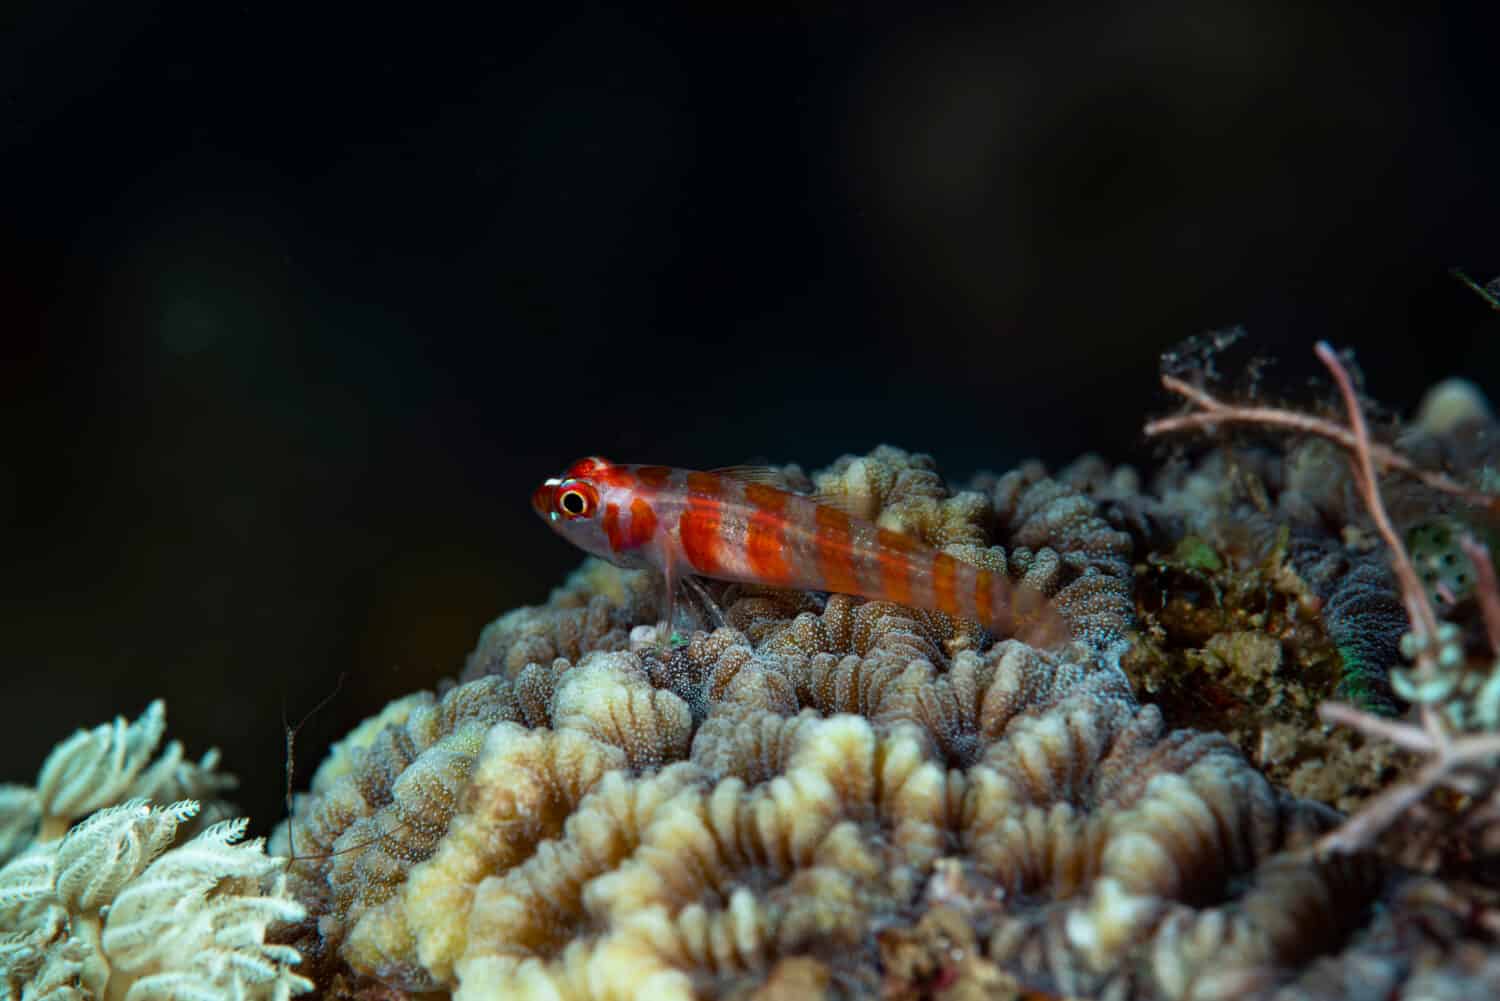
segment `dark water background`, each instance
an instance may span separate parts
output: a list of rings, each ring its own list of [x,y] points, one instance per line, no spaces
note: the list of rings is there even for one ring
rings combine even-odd
[[[1401,18],[1362,4],[1144,2],[1093,15],[1032,4],[934,16],[815,7],[797,16],[535,6],[460,17],[419,6],[297,9],[255,4],[90,4],[53,0],[0,9],[0,660],[6,716],[2,779],[29,781],[48,747],[72,730],[168,698],[169,730],[195,753],[219,744],[260,830],[279,814],[283,703],[295,716],[350,679],[303,735],[303,780],[328,742],[389,700],[454,673],[481,626],[509,606],[541,600],[578,559],[527,510],[529,489],[582,453],[706,468],[758,457],[813,466],[884,441],[933,453],[955,477],[1036,455],[1058,464],[1086,449],[1142,461],[1141,420],[1167,406],[1156,384],[1156,356],[1183,336],[1240,322],[1300,379],[1317,337],[1356,347],[1374,396],[1408,411],[1432,380],[1462,372],[1499,394],[1500,317],[1445,274],[1450,265],[1500,273],[1500,136],[1494,16],[1467,7]]]

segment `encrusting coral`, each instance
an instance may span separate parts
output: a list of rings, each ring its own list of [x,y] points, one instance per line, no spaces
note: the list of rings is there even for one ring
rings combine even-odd
[[[335,750],[275,841],[284,852],[297,832],[292,886],[312,915],[283,939],[314,958],[315,980],[336,995],[373,988],[479,997],[576,998],[924,995],[966,983],[1104,997],[1218,998],[1307,984],[1297,972],[1368,940],[1373,904],[1390,889],[1388,869],[1364,856],[1315,861],[1309,847],[1338,821],[1333,810],[1277,789],[1221,734],[1169,729],[1157,707],[1138,703],[1120,663],[1136,603],[1132,535],[1108,522],[1088,486],[1031,466],[951,495],[925,457],[884,449],[813,476],[821,490],[856,495],[875,521],[1040,583],[1070,621],[1077,641],[1062,650],[1040,651],[940,615],[879,602],[724,585],[705,588],[725,625],[665,646],[656,637],[657,583],[591,560],[546,606],[509,613],[485,631],[457,687],[404,701],[363,726]],[[1274,674],[1278,656],[1247,627],[1211,646],[1223,660]],[[1092,482],[1129,486],[1112,473]]]
[[[234,1001],[285,998],[311,990],[314,984],[293,971],[301,959],[294,949],[266,940],[270,925],[300,921],[305,909],[286,894],[282,860],[267,856],[259,839],[243,842],[244,819],[201,824],[201,805],[192,798],[155,806],[136,792],[176,795],[186,790],[213,792],[233,786],[232,777],[214,772],[217,755],[212,751],[196,765],[184,763],[175,741],[155,764],[149,762],[165,726],[163,703],[154,702],[140,719],[82,731],[60,745],[47,759],[35,789],[9,794],[6,820],[8,861],[0,869],[0,997],[43,1001],[149,1001],[172,998]]]

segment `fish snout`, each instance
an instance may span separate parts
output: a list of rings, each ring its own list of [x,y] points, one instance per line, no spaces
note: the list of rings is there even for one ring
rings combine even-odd
[[[545,519],[549,518],[553,509],[556,487],[560,481],[554,478],[546,481],[533,492],[531,499],[531,503],[534,510],[539,516]]]

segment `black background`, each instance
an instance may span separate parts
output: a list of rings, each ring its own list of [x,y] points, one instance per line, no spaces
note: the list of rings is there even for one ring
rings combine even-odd
[[[1374,396],[1407,411],[1434,379],[1465,372],[1494,394],[1500,317],[1445,273],[1458,264],[1487,279],[1500,269],[1495,23],[1479,6],[1399,18],[1363,4],[1144,2],[1111,9],[1029,4],[934,14],[813,7],[795,15],[528,5],[469,15],[421,5],[85,4],[54,0],[0,11],[0,330],[3,334],[0,625],[7,735],[3,779],[30,781],[48,748],[73,729],[168,698],[169,731],[195,753],[219,744],[260,830],[279,816],[283,702],[295,716],[350,679],[303,735],[303,781],[328,742],[389,700],[453,674],[483,624],[512,605],[540,600],[579,559],[527,510],[530,488],[583,453],[701,468],[759,459],[817,465],[883,441],[933,453],[954,477],[1035,455],[1058,464],[1085,450],[1142,461],[1141,420],[1168,407],[1156,383],[1156,356],[1184,336],[1236,323],[1300,374],[1318,337],[1355,347]]]

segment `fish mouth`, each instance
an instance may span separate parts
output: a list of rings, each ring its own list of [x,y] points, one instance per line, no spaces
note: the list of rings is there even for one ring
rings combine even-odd
[[[557,478],[552,478],[547,480],[532,493],[531,503],[533,508],[540,517],[548,518],[553,508],[556,488],[562,482]]]

